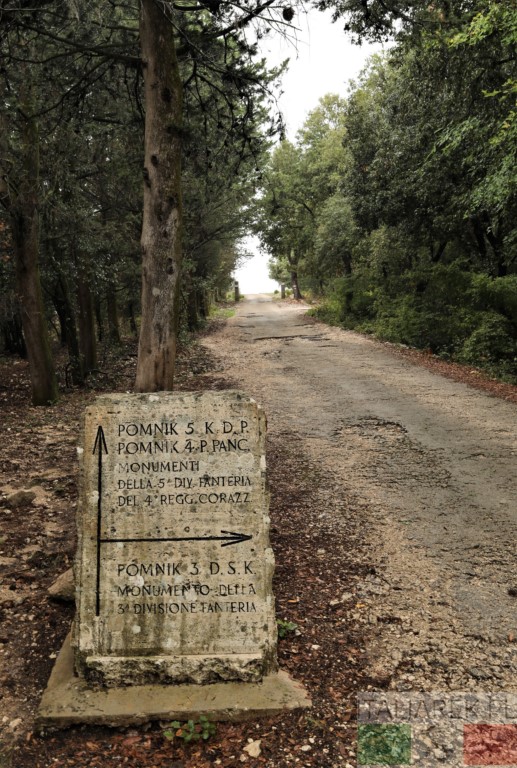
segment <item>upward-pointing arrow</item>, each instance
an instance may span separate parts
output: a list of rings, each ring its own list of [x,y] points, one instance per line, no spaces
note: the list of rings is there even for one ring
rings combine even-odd
[[[103,451],[108,455],[108,450],[104,432],[103,427],[99,425],[92,453],[95,454],[98,448],[99,452],[99,456],[101,456]]]
[[[102,459],[103,453],[109,454],[103,428],[101,425],[99,425],[96,436],[92,453],[98,452],[98,491],[97,514],[97,568],[96,591],[96,616],[100,616],[100,579],[101,557],[101,537],[102,515]]]

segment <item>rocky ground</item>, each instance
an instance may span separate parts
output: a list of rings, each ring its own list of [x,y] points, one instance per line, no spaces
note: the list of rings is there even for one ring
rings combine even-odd
[[[0,405],[2,417],[0,532],[0,768],[67,766],[151,768],[202,768],[206,766],[350,766],[355,764],[355,697],[359,691],[377,689],[412,690],[511,690],[515,680],[515,595],[511,506],[515,499],[515,480],[508,479],[510,450],[514,450],[517,388],[495,383],[470,370],[406,350],[400,350],[314,323],[297,305],[266,307],[245,302],[230,322],[213,324],[210,333],[182,354],[177,387],[187,390],[243,388],[263,403],[269,418],[268,458],[273,542],[277,560],[275,587],[278,617],[291,627],[279,642],[280,665],[306,684],[314,704],[311,712],[244,724],[218,724],[216,734],[204,743],[168,742],[161,723],[123,732],[90,727],[40,735],[34,732],[34,713],[73,614],[71,604],[52,601],[46,590],[73,561],[77,488],[76,447],[80,413],[97,392],[131,390],[135,360],[132,347],[102,362],[102,371],[87,391],[66,391],[57,406],[44,410],[30,407],[26,363],[0,359]],[[453,453],[468,481],[466,489],[459,486],[458,471],[431,428],[442,405],[449,405],[452,435],[461,433],[464,446]],[[418,397],[424,426],[417,420],[417,402],[402,419],[395,406],[402,395],[380,388],[398,376]],[[435,384],[419,378],[427,366],[475,386],[474,390],[446,379],[440,405]],[[369,393],[353,364],[375,384]],[[456,418],[467,395],[469,419]],[[487,524],[475,527],[470,516],[481,512]],[[481,438],[468,431],[466,422],[481,425]],[[494,487],[482,489],[496,475],[497,507],[493,505]],[[346,393],[338,383],[349,378]],[[387,358],[396,364],[390,373]]]

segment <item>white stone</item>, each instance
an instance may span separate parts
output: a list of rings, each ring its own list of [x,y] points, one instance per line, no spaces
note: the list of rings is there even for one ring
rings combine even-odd
[[[256,740],[248,743],[242,750],[247,753],[250,757],[254,757],[255,758],[260,756],[261,752],[261,740]]]

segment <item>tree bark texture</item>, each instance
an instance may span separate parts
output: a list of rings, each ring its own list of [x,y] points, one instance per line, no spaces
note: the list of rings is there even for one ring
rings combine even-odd
[[[4,341],[4,347],[5,351],[11,354],[16,354],[23,358],[27,358],[27,352],[23,332],[21,317],[19,313],[16,312],[2,322],[2,333]]]
[[[180,269],[182,257],[181,240],[181,178],[182,89],[175,49],[172,24],[164,12],[164,7],[155,0],[141,0],[141,22],[140,26],[141,52],[144,66],[145,106],[146,112],[145,127],[144,196],[141,244],[142,256],[142,313],[135,389],[141,392],[172,390],[173,384],[179,314]]]
[[[131,333],[135,336],[137,336],[138,332],[134,309],[134,305],[133,301],[128,301],[126,310],[127,312],[127,316],[129,319],[129,325]]]
[[[91,277],[86,268],[81,263],[81,255],[77,260],[79,267],[77,285],[77,289],[79,340],[81,367],[86,376],[98,367],[97,358],[97,344],[95,328],[94,300],[90,289]]]
[[[32,393],[32,401],[34,405],[47,405],[57,400],[58,394],[57,381],[50,346],[41,287],[39,263],[40,231],[38,190],[39,192],[39,138],[35,119],[28,114],[23,117],[22,148],[24,156],[24,170],[17,197],[11,204],[9,208],[16,264],[17,290],[21,308],[23,330],[29,363]]]
[[[298,261],[293,250],[292,249],[288,259],[290,272],[291,284],[293,292],[293,297],[295,300],[299,300],[303,299],[299,286],[298,277]]]
[[[187,296],[187,324],[189,330],[198,330],[200,326],[200,317],[198,295],[197,291],[192,284],[191,281],[187,288],[188,291]]]
[[[115,281],[109,280],[106,291],[107,318],[108,324],[108,336],[111,343],[117,346],[121,346],[121,340],[119,322],[119,313]]]
[[[66,277],[62,274],[58,274],[58,278],[54,287],[53,300],[59,319],[61,330],[61,343],[66,345],[68,350],[70,371],[72,384],[81,385],[84,383],[84,371],[83,371],[77,330],[76,313],[71,301],[69,289]]]
[[[297,270],[291,269],[291,282],[293,293],[293,298],[300,301],[303,297],[300,290],[298,280],[298,275]]]

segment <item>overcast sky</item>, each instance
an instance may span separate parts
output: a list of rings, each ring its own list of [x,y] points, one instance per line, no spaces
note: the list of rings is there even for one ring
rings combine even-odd
[[[290,58],[289,68],[282,80],[282,94],[279,104],[286,123],[288,139],[294,140],[308,113],[317,106],[319,100],[325,93],[335,93],[346,97],[348,80],[356,78],[371,54],[381,49],[379,45],[352,46],[343,30],[343,22],[332,23],[330,14],[312,10],[306,15],[297,16],[293,21],[300,29],[296,48],[278,34],[272,34],[263,41],[262,51],[272,66]],[[257,239],[251,239],[245,243],[246,249],[257,254],[235,273],[242,293],[270,292],[279,286],[268,278],[267,255],[261,253]]]

